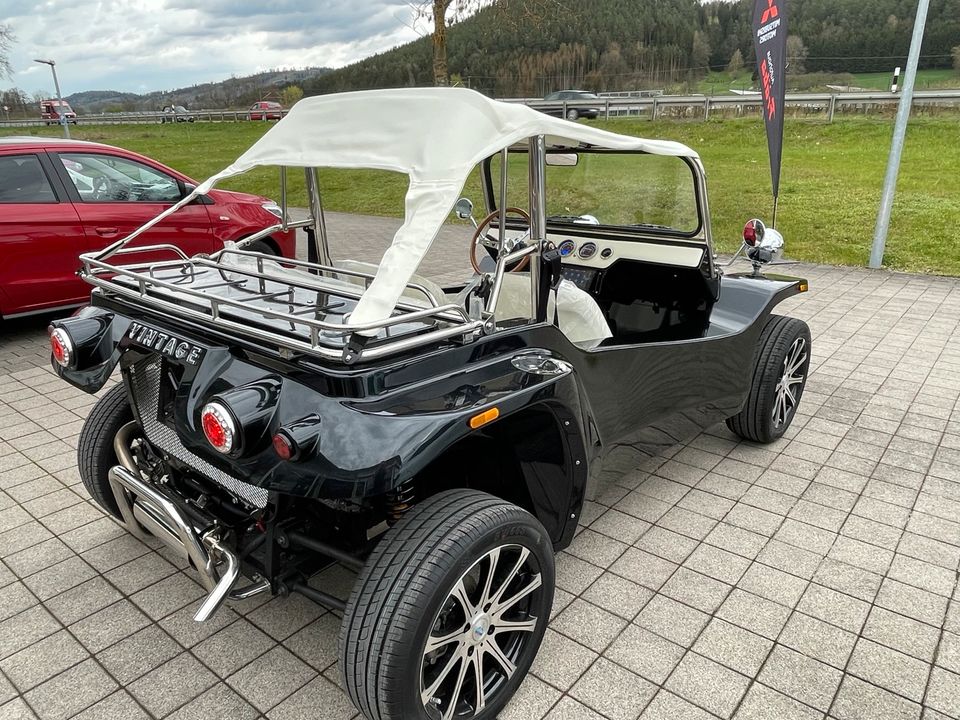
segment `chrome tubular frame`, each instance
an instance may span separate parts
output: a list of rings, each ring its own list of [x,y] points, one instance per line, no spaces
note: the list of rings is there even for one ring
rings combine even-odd
[[[406,301],[397,303],[397,314],[378,322],[338,324],[304,316],[300,313],[253,304],[246,299],[233,299],[215,293],[213,288],[192,289],[182,280],[196,278],[201,271],[214,271],[223,276],[241,276],[234,282],[252,283],[257,291],[252,300],[275,299],[279,293],[267,293],[266,282],[281,284],[291,293],[300,290],[359,300],[364,288],[325,284],[322,274],[358,277],[368,286],[374,275],[324,265],[284,259],[284,265],[317,271],[322,275],[271,273],[264,263],[276,263],[274,256],[227,248],[210,257],[186,258],[182,252],[170,246],[119,249],[118,254],[171,249],[178,256],[178,260],[128,266],[110,264],[91,254],[81,256],[83,278],[107,294],[134,298],[140,304],[192,320],[215,321],[219,327],[236,331],[239,336],[265,341],[283,351],[298,352],[331,360],[358,362],[361,358],[371,360],[442,340],[458,338],[469,341],[479,336],[484,324],[483,320],[472,320],[463,308],[455,304],[436,305],[428,289],[414,283],[407,285],[428,299],[429,307]],[[386,330],[387,340],[364,347],[360,353],[323,346],[320,338],[346,337],[356,333],[367,333]],[[261,329],[240,318],[230,318],[230,310],[253,312],[266,319],[282,321],[286,331]],[[390,330],[410,322],[432,323],[435,327],[428,332],[399,338],[389,338]],[[256,269],[222,262],[232,255],[256,260]],[[157,277],[163,270],[179,273],[176,281]],[[307,337],[296,337],[288,331],[303,331]],[[124,278],[134,282],[120,282]]]
[[[530,267],[531,293],[531,309],[537,322],[545,319],[537,316],[539,311],[540,267],[540,257],[546,237],[545,180],[545,165],[546,157],[545,138],[541,135],[529,139],[529,202],[531,243],[536,255],[531,258]]]

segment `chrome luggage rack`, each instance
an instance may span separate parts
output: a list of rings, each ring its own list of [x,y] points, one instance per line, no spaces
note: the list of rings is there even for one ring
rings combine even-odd
[[[484,332],[485,320],[472,318],[457,304],[440,305],[425,287],[411,282],[406,287],[425,296],[426,306],[402,297],[391,317],[377,322],[350,323],[350,311],[375,276],[332,266],[228,248],[213,254],[190,257],[171,244],[145,246],[110,248],[110,253],[82,254],[80,275],[107,296],[122,296],[177,317],[208,323],[266,343],[288,357],[302,354],[351,364],[364,360],[371,360],[442,341],[472,342]],[[147,253],[170,252],[176,259],[124,265],[106,261],[105,257]],[[342,281],[342,277],[359,278],[363,285]],[[343,322],[331,322],[327,316],[339,316]]]

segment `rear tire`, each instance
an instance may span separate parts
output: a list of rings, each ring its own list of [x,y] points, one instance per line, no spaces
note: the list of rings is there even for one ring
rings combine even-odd
[[[746,404],[739,414],[726,421],[728,428],[743,439],[763,444],[770,443],[782,437],[793,421],[803,393],[809,372],[811,345],[811,334],[807,324],[794,318],[771,315],[760,335],[749,395]]]
[[[576,109],[569,109],[566,114],[566,118],[570,121],[576,121],[579,119],[580,115],[579,111]]]
[[[357,707],[368,720],[437,720],[455,706],[461,719],[493,720],[512,697],[536,656],[548,622],[554,594],[555,572],[552,543],[540,522],[521,508],[479,491],[455,490],[437,494],[414,507],[380,541],[361,572],[346,607],[339,640],[339,656],[344,686]],[[482,704],[476,690],[478,675],[484,688]]]
[[[95,405],[88,416],[80,432],[78,448],[78,469],[84,487],[99,506],[118,519],[122,519],[108,479],[108,471],[119,462],[113,447],[113,441],[121,427],[133,420],[134,416],[128,400],[125,386],[121,383],[112,387]]]

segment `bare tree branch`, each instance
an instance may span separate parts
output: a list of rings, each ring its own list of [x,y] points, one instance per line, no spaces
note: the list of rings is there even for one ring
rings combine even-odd
[[[9,25],[0,23],[0,77],[12,78],[13,70],[9,60],[9,56],[13,43],[16,39],[14,33]]]

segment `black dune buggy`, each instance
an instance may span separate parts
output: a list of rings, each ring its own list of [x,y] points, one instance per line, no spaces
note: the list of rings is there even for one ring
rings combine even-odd
[[[530,669],[548,622],[554,593],[554,553],[573,539],[583,506],[624,449],[634,461],[723,420],[744,439],[764,443],[781,437],[797,412],[808,370],[812,340],[804,322],[771,314],[777,303],[806,290],[806,281],[760,273],[782,246],[782,237],[755,221],[748,224],[744,246],[754,272],[725,275],[714,260],[703,167],[694,153],[609,135],[617,150],[579,139],[580,126],[530,111],[545,128],[482,159],[479,172],[486,217],[476,222],[469,245],[474,274],[452,288],[413,275],[386,318],[353,324],[351,314],[379,271],[376,265],[330,259],[315,168],[306,168],[312,217],[299,223],[284,219],[246,241],[297,226],[309,235],[311,260],[283,261],[236,247],[188,259],[173,248],[116,246],[82,258],[84,277],[95,286],[90,306],[50,327],[54,367],[65,380],[92,393],[102,388],[119,363],[123,381],[109,390],[91,412],[80,437],[79,466],[84,485],[99,504],[135,534],[156,537],[189,561],[209,592],[195,617],[205,621],[226,601],[264,593],[299,593],[343,614],[338,650],[345,689],[365,717],[375,719],[495,718]],[[333,562],[359,574],[347,602],[310,578]],[[472,220],[472,201],[455,203],[459,217]],[[167,260],[136,261],[143,252],[167,253]]]

